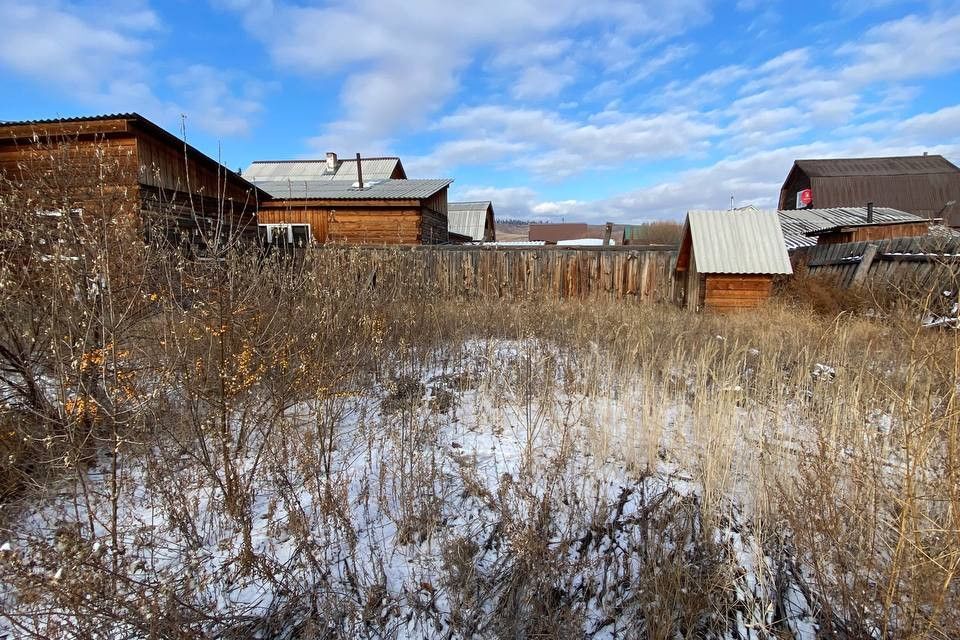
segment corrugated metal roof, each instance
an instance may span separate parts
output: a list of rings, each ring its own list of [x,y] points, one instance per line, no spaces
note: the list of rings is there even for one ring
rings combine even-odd
[[[56,118],[13,121],[0,120],[0,124],[15,126],[35,124],[47,124],[62,123],[85,122],[116,119],[142,119],[142,116],[133,112],[123,112],[125,113],[106,114],[87,116],[83,116]]]
[[[822,159],[804,159],[796,160],[795,164],[810,177],[872,176],[919,175],[943,173],[956,173],[960,170],[941,155],[919,156]]]
[[[424,199],[432,196],[452,183],[453,179],[436,179],[416,180],[398,179],[367,183],[365,178],[365,185],[363,189],[356,188],[356,182],[320,180],[254,180],[255,184],[275,198],[284,199],[348,200],[385,199]]]
[[[251,180],[298,180],[357,181],[356,159],[337,159],[337,168],[333,171],[329,171],[326,159],[310,160],[255,161],[245,170],[243,176]],[[390,180],[401,163],[398,157],[372,157],[370,158],[361,158],[363,176],[364,180]]]
[[[448,231],[469,237],[475,241],[483,241],[485,237],[487,210],[491,205],[490,200],[480,202],[448,202]]]
[[[688,211],[685,227],[690,231],[697,271],[704,273],[763,274],[791,274],[792,270],[778,216],[772,211],[713,211]]]
[[[866,207],[847,207],[842,208],[784,210],[778,212],[780,223],[788,250],[816,244],[816,238],[808,237],[807,233],[829,228],[866,222],[867,211]],[[874,222],[879,223],[922,221],[926,218],[892,208],[874,207]]]

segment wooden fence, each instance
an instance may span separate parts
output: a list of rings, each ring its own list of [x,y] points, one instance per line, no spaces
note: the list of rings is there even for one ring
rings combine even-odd
[[[932,290],[938,287],[952,287],[960,270],[960,238],[927,236],[838,244],[818,245],[802,249],[793,254],[794,264],[805,263],[811,275],[826,275],[836,279],[838,285],[845,288],[857,285],[886,286],[916,290]]]
[[[321,255],[336,258],[339,269],[348,270],[360,278],[366,278],[377,288],[393,286],[422,288],[424,292],[442,297],[472,297],[581,299],[602,298],[634,300],[638,302],[670,301],[674,296],[673,268],[676,252],[623,247],[485,247],[463,246],[343,247],[327,245],[319,250]]]

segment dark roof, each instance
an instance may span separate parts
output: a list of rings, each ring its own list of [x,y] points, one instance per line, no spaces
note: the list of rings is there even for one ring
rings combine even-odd
[[[269,199],[269,194],[244,178],[204,153],[168,131],[139,114],[134,112],[58,118],[28,120],[22,121],[0,121],[0,126],[11,127],[36,125],[80,123],[113,120],[125,120],[133,123],[137,127],[169,144],[182,148],[185,146],[189,154],[193,155],[197,161],[220,170],[231,179],[245,183],[252,189],[258,192],[261,199]]]
[[[879,158],[856,158],[825,160],[796,160],[780,191],[780,209],[794,209],[796,192],[809,187],[812,192],[812,206],[818,209],[860,207],[872,202],[875,207],[886,207],[928,218],[944,218],[950,226],[960,226],[960,209],[950,204],[960,201],[960,169],[939,155]]]
[[[796,160],[795,164],[810,177],[877,176],[917,175],[958,173],[960,169],[940,155],[914,156],[823,159],[804,159]]]
[[[537,241],[556,242],[562,240],[582,239],[587,237],[588,227],[587,223],[531,223],[528,229],[528,240],[533,241]]]

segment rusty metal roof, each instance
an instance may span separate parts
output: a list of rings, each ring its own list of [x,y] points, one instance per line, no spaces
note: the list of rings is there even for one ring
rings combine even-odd
[[[751,274],[791,274],[792,270],[779,219],[775,211],[736,211],[720,210],[698,211],[687,212],[683,243],[691,242],[697,270],[702,273]]]
[[[580,239],[586,237],[588,232],[588,225],[585,223],[531,223],[528,228],[528,240],[535,241],[556,242],[560,240]]]

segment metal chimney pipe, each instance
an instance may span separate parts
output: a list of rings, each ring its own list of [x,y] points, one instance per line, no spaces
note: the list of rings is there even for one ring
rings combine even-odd
[[[358,188],[363,190],[363,181],[361,163],[361,155],[358,151],[356,154],[357,175],[358,179]]]
[[[873,202],[867,202],[867,223],[872,223],[874,216],[873,206]]]

